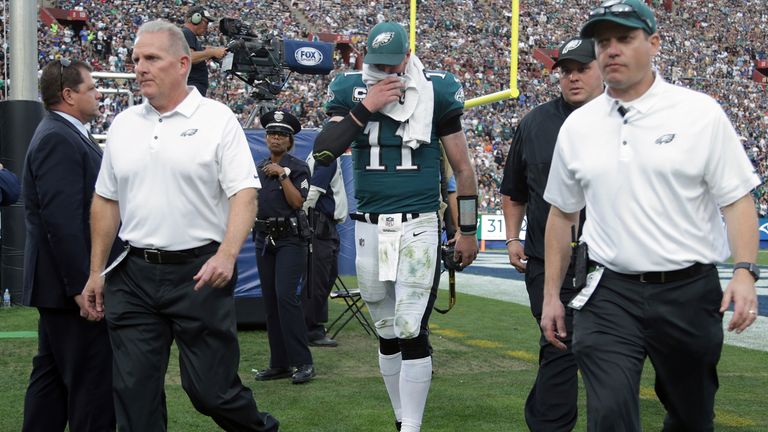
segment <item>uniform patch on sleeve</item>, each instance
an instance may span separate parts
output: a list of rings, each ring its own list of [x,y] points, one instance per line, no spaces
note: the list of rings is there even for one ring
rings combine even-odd
[[[366,97],[367,93],[367,88],[365,87],[354,87],[352,93],[352,100],[355,102],[359,102],[361,101]]]

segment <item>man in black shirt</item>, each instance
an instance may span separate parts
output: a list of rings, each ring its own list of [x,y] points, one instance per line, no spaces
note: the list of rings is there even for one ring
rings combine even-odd
[[[559,70],[560,97],[536,107],[525,116],[516,130],[506,163],[501,189],[510,264],[524,275],[533,316],[540,322],[542,309],[544,278],[544,233],[550,206],[543,198],[558,133],[565,119],[576,109],[601,94],[603,89],[601,76],[595,61],[594,41],[576,37],[568,40],[559,48],[559,57],[552,67]],[[526,402],[525,411],[526,422],[532,431],[572,431],[576,423],[578,387],[577,366],[570,348],[570,340],[565,341],[568,351],[559,351],[547,342],[542,335],[540,340],[539,367],[537,378]],[[561,300],[565,305],[577,292],[571,283],[572,278],[566,277],[561,293]],[[524,215],[528,217],[524,249],[521,243],[520,233]],[[572,310],[568,310],[567,320],[568,335],[572,334]]]
[[[202,96],[206,96],[208,85],[208,78],[207,61],[210,59],[221,59],[226,53],[226,48],[222,47],[208,47],[204,48],[198,39],[199,36],[204,36],[208,28],[208,24],[214,20],[210,13],[203,6],[196,6],[189,9],[186,15],[186,21],[182,29],[185,38],[191,50],[191,58],[192,66],[188,77],[187,84],[196,87]]]

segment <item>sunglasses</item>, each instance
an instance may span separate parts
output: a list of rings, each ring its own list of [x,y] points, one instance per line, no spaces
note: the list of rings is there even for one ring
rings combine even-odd
[[[64,69],[68,67],[72,64],[71,60],[70,60],[66,58],[62,58],[59,60],[60,66],[60,92],[63,92],[64,87],[63,86],[63,77]]]
[[[635,8],[631,5],[623,3],[623,0],[609,0],[604,2],[598,7],[592,10],[589,14],[589,19],[599,16],[609,15],[631,17],[641,20],[645,25],[645,30],[650,34],[654,33],[652,23],[646,18],[640,15]]]
[[[283,137],[290,137],[291,135],[290,133],[279,131],[270,131],[266,132],[267,135],[271,135]]]

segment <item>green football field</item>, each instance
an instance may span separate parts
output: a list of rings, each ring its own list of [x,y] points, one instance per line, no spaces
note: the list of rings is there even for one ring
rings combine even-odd
[[[434,377],[422,429],[426,432],[446,431],[503,432],[527,430],[523,418],[523,405],[536,372],[538,331],[527,307],[515,304],[460,293],[456,307],[448,315],[433,314],[431,340],[434,347]],[[253,391],[260,408],[269,411],[281,421],[281,432],[370,432],[394,431],[391,409],[378,371],[375,339],[367,334],[353,321],[337,336],[339,348],[312,348],[318,377],[308,385],[296,386],[287,381],[255,382],[250,371],[267,365],[268,351],[265,330],[240,332],[241,354],[240,374],[243,380]],[[721,386],[717,396],[716,415],[716,431],[768,431],[768,405],[764,393],[768,387],[768,353],[725,345],[719,368]],[[0,363],[0,431],[20,431],[25,388],[36,348],[35,335],[37,311],[20,307],[0,312]],[[213,422],[195,411],[182,390],[175,350],[166,377],[169,431],[218,431]],[[647,363],[642,381],[641,406],[644,431],[661,430],[664,412],[653,391],[653,369]],[[580,417],[576,430],[585,431],[584,398],[583,391],[580,395]],[[340,312],[342,306],[332,301],[331,317]]]

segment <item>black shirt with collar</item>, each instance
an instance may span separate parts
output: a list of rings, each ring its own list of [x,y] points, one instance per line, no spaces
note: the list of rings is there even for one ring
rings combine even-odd
[[[508,196],[514,201],[527,204],[526,212],[527,224],[524,252],[530,258],[544,259],[544,239],[546,223],[551,205],[543,199],[558,134],[565,119],[576,109],[560,96],[533,109],[523,118],[515,132],[506,162],[500,192]],[[583,211],[580,220],[579,234],[584,220]]]

